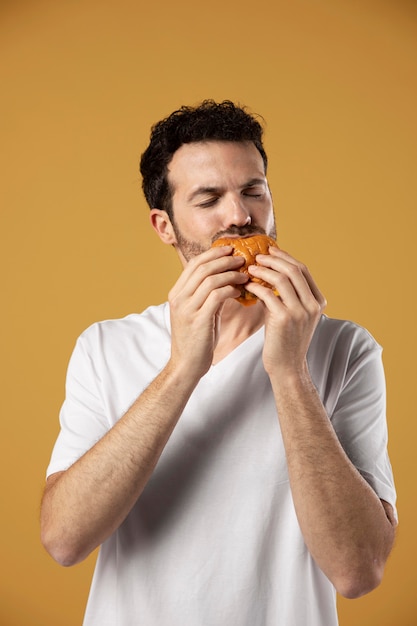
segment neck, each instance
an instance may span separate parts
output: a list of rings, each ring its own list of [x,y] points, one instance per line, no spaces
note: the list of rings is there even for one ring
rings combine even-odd
[[[225,303],[221,315],[219,339],[214,353],[213,364],[215,364],[225,357],[239,345],[263,326],[264,322],[264,313],[262,304],[259,302],[250,306],[244,306],[234,300],[230,300]]]

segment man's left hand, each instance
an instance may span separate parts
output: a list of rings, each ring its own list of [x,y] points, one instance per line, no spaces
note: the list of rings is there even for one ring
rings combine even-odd
[[[271,247],[269,255],[258,255],[256,260],[259,265],[249,267],[249,273],[253,276],[264,280],[272,285],[273,289],[251,282],[244,286],[262,301],[265,307],[265,343],[263,357],[265,369],[271,375],[272,373],[299,374],[305,370],[307,352],[315,329],[326,305],[326,300],[318,288],[307,267],[282,250]]]

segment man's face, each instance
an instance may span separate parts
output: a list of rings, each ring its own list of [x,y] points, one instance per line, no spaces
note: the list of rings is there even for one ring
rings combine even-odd
[[[174,155],[168,169],[168,178],[173,192],[172,199],[173,217],[172,224],[176,241],[174,245],[184,262],[210,248],[214,240],[224,236],[246,236],[263,233],[275,238],[276,234],[272,200],[265,174],[262,157],[252,142],[207,141],[182,145]]]

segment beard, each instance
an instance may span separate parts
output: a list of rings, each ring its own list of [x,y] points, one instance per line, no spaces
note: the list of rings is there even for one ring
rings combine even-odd
[[[222,237],[247,237],[262,234],[267,235],[276,240],[276,230],[275,219],[272,228],[267,232],[262,228],[252,223],[243,227],[232,226],[226,230],[220,231],[212,237],[210,244],[203,244],[197,241],[190,240],[183,236],[174,219],[171,222],[176,238],[178,248],[187,262],[188,262],[194,257],[210,249],[213,242]]]

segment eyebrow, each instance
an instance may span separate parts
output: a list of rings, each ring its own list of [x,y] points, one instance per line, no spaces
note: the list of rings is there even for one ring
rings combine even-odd
[[[197,197],[201,195],[218,194],[222,191],[220,187],[208,186],[201,186],[194,190],[188,197],[188,201],[192,201]],[[266,180],[262,178],[255,178],[251,179],[241,186],[241,189],[251,188],[258,185],[267,186]]]
[[[220,192],[220,188],[218,187],[206,186],[201,186],[196,189],[188,196],[188,200],[191,201],[195,199],[197,197],[201,195],[216,194]]]
[[[242,189],[244,189],[252,187],[259,185],[267,186],[266,180],[263,178],[252,178],[254,179],[250,179],[246,184],[242,186]]]

